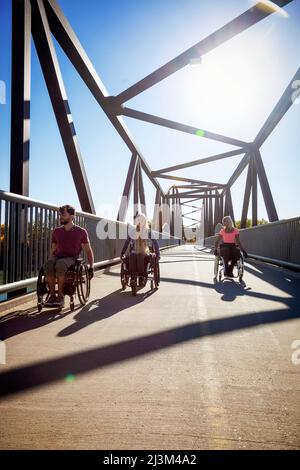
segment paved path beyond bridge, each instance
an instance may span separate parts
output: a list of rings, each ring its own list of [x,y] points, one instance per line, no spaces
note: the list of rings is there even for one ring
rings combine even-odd
[[[71,312],[66,308],[60,315],[48,309],[38,313],[32,302],[0,315],[0,339],[5,340],[8,364],[0,366],[0,448],[89,449],[255,449],[300,448],[300,364],[295,364],[300,355],[291,345],[300,338],[300,275],[261,263],[246,263],[245,287],[230,279],[215,285],[213,281],[213,256],[188,245],[164,251],[161,260],[161,285],[157,292],[151,293],[145,288],[132,298],[130,291],[120,292],[119,266],[94,278],[89,305]]]

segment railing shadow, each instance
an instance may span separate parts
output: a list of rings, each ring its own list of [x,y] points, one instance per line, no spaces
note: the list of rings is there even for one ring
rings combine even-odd
[[[56,309],[44,309],[39,313],[36,306],[23,310],[18,310],[5,315],[0,318],[0,339],[4,340],[31,330],[37,329],[59,320],[72,313],[67,306],[63,311],[60,312]],[[78,304],[75,309],[75,310],[79,308]]]
[[[58,337],[64,337],[75,333],[92,324],[106,319],[142,302],[153,294],[156,290],[144,292],[138,292],[136,296],[132,296],[130,291],[121,292],[121,289],[119,289],[100,299],[96,299],[90,302],[82,308],[80,310],[73,318],[75,322],[68,326],[57,334]]]

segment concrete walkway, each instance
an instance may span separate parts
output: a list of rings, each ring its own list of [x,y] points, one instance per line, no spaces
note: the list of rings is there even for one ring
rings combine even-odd
[[[161,284],[158,292],[148,292],[149,284],[133,298],[129,289],[121,293],[118,266],[94,278],[89,305],[71,312],[67,308],[59,314],[46,309],[39,313],[32,302],[0,315],[0,339],[5,340],[8,364],[0,366],[0,448],[29,449],[204,449],[300,449],[300,364],[292,363],[292,354],[299,358],[292,347],[293,342],[300,339],[300,275],[259,263],[246,263],[245,287],[230,279],[215,285],[212,278],[213,256],[188,245],[163,252],[161,262]]]

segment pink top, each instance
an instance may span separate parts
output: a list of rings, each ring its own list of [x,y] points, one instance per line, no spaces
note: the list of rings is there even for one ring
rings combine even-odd
[[[80,253],[82,249],[82,244],[90,243],[89,242],[87,231],[79,226],[75,225],[69,230],[65,230],[63,226],[58,227],[53,231],[52,238],[52,243],[56,243],[56,249],[55,254],[58,258],[67,257],[77,257]]]
[[[231,233],[226,232],[224,228],[220,230],[219,234],[222,238],[224,243],[236,243],[236,236],[239,235],[239,231],[236,227]]]

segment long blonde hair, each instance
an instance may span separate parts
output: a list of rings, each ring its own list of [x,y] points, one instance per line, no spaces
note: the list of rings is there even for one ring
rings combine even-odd
[[[231,216],[224,216],[222,220],[223,225],[225,226],[225,222],[224,224],[225,221],[229,221],[230,225],[230,228],[234,228],[234,224],[232,219]]]
[[[149,225],[146,216],[142,213],[138,213],[135,219],[136,228],[136,232],[138,232],[138,235],[135,244],[135,248],[137,253],[149,254],[148,237]]]

